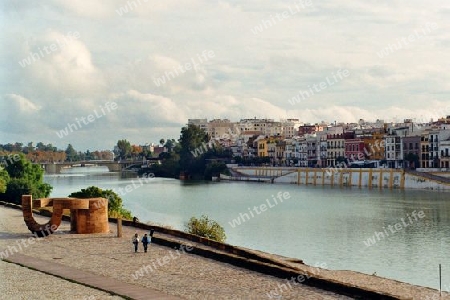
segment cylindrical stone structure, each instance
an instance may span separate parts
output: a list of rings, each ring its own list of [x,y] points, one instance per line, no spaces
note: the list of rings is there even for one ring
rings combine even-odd
[[[108,200],[104,198],[90,198],[86,199],[70,198],[47,198],[32,200],[32,195],[22,195],[22,207],[24,220],[29,230],[34,234],[41,237],[54,233],[61,223],[62,219],[62,214],[64,209],[70,209],[71,219],[71,231],[81,234],[100,233],[109,233],[108,212]],[[37,223],[33,218],[32,208],[46,207],[47,206],[53,207],[53,212],[50,221],[43,225]]]

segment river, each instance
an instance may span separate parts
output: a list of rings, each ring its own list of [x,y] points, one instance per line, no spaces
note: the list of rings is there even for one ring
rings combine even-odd
[[[105,189],[112,189],[122,195],[124,206],[143,222],[152,222],[182,230],[190,217],[205,214],[223,226],[227,236],[227,243],[301,259],[309,265],[326,264],[328,269],[357,271],[389,278],[417,285],[439,288],[439,264],[442,264],[442,287],[450,290],[450,192],[444,192],[407,190],[409,191],[289,185],[279,184],[233,182],[187,182],[163,178],[149,178],[139,180],[135,178],[122,178],[116,173],[108,173],[106,167],[73,168],[62,174],[45,176],[45,181],[53,186],[52,197],[65,197],[70,193],[92,185]]]

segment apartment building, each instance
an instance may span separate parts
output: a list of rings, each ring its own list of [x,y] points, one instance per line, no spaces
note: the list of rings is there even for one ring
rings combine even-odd
[[[264,135],[268,137],[275,136],[282,136],[283,130],[281,122],[276,122],[272,119],[258,119],[241,119],[238,125],[241,131],[241,133],[245,133],[247,131],[260,131]]]
[[[450,138],[450,129],[446,129],[448,130],[440,130],[437,137],[438,141],[437,142],[438,149],[437,154],[438,156],[437,163],[433,165],[437,168],[441,167],[443,168],[447,168],[449,167],[444,165],[448,165],[448,153],[449,149],[448,146]],[[436,135],[435,137],[434,144],[432,145],[436,145]],[[432,154],[435,155],[436,153]]]
[[[307,167],[308,165],[308,150],[306,138],[302,138],[298,140],[299,160],[299,166],[302,167]]]
[[[256,144],[257,154],[258,157],[265,157],[269,156],[268,151],[268,139],[262,138],[258,139],[257,139],[253,142]]]
[[[402,141],[403,145],[403,150],[404,166],[405,168],[414,169],[420,167],[421,147],[421,136],[419,135],[412,135],[404,137],[403,137]]]
[[[428,132],[428,146],[429,144],[428,151],[429,155],[428,160],[428,164],[429,168],[438,168],[439,166],[439,136],[440,130],[438,129],[433,129]]]
[[[337,159],[341,160],[345,158],[345,137],[343,133],[341,134],[331,134],[327,135],[327,166],[335,166],[337,163]]]
[[[188,119],[188,125],[193,125],[198,126],[198,127],[206,132],[208,132],[208,123],[207,119]]]
[[[385,149],[384,132],[377,131],[373,131],[371,135],[362,137],[362,138],[364,142],[364,146],[365,150],[364,150],[367,160],[384,160],[385,158]]]
[[[421,135],[421,139],[420,146],[421,150],[420,163],[420,167],[423,168],[428,168],[429,166],[429,132],[428,130],[424,130]]]
[[[306,141],[307,147],[306,145],[307,155],[307,166],[310,167],[317,167],[320,157],[320,142],[317,137],[317,135],[313,134],[315,135],[310,135],[306,137]]]
[[[226,139],[236,140],[236,139],[239,135],[240,131],[239,133],[238,127],[236,123],[230,122],[230,120],[226,119],[214,119],[210,121],[209,121],[207,125],[207,132],[210,138],[215,140]]]
[[[410,133],[410,127],[403,127],[395,128],[393,127],[388,129],[388,133],[384,136],[385,144],[385,158],[387,162],[387,166],[390,168],[402,168],[404,160],[403,153],[403,144],[402,139]]]
[[[345,150],[344,155],[347,160],[351,163],[352,162],[359,161],[363,161],[367,158],[366,157],[364,149],[365,149],[365,145],[363,139],[359,138],[355,138],[351,139],[346,139],[344,144],[345,146]]]
[[[324,131],[327,127],[326,125],[320,124],[305,124],[298,127],[298,136],[303,136],[308,134],[312,134],[320,131]]]
[[[289,139],[297,135],[298,131],[298,128],[303,124],[298,120],[300,119],[287,119],[285,120],[281,120],[282,132],[282,136]]]
[[[448,139],[442,140],[440,141],[439,146],[439,155],[440,167],[442,168],[449,169],[450,167],[450,138],[446,138]]]
[[[277,141],[276,142],[275,152],[276,162],[277,164],[284,165],[285,163],[285,156],[286,142],[281,140]]]

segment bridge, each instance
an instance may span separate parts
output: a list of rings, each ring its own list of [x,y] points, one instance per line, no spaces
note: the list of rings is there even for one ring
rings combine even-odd
[[[133,166],[140,166],[138,168],[146,164],[142,160],[138,161],[122,161],[98,160],[90,160],[88,161],[65,162],[61,162],[51,163],[53,162],[45,163],[39,163],[44,170],[48,174],[60,174],[63,169],[69,169],[79,167],[104,166],[108,168],[109,172],[119,172],[127,170],[135,171]]]

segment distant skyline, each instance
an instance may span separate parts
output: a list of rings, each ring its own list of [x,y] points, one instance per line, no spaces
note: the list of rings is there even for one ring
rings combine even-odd
[[[368,120],[400,121],[406,118],[427,121],[450,114],[450,31],[450,2],[441,0],[430,2],[416,1],[313,1],[224,0],[220,1],[192,0],[186,3],[170,0],[159,3],[144,0],[78,1],[51,0],[43,2],[10,0],[0,2],[1,45],[0,56],[1,71],[0,100],[0,143],[39,141],[64,149],[70,142],[76,150],[110,149],[120,139],[127,139],[133,144],[157,143],[161,138],[177,138],[189,118],[227,118],[234,121],[243,118],[298,118],[303,122],[356,122],[361,118]]]

